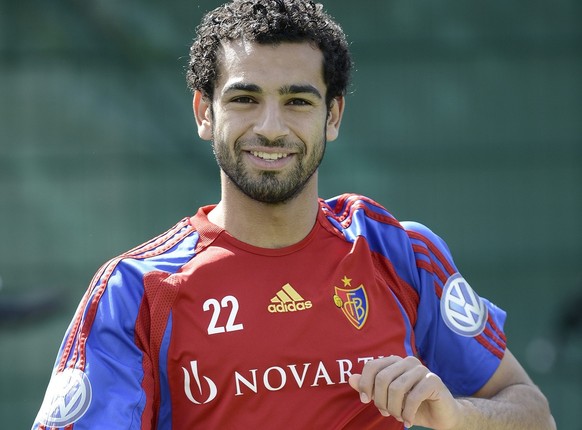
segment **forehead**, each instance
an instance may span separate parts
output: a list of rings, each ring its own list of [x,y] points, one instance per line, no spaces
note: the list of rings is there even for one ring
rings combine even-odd
[[[323,77],[323,54],[316,46],[307,42],[296,43],[264,44],[242,40],[237,40],[223,43],[218,56],[218,77],[215,88],[219,91],[226,86],[241,82],[254,84],[265,90],[276,89],[286,85],[301,84],[310,84],[325,93],[325,85]]]

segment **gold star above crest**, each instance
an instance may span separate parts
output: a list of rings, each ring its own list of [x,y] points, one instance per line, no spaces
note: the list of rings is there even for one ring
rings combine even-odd
[[[348,278],[347,277],[345,274],[342,280],[342,281],[344,285],[344,287],[351,286],[351,283],[352,279]]]

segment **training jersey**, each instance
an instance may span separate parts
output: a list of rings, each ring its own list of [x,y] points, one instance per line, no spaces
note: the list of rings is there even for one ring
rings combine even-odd
[[[202,207],[192,218],[185,218],[164,234],[106,263],[95,275],[64,337],[47,392],[33,428],[165,430],[218,429],[404,429],[393,417],[383,417],[373,403],[365,405],[348,383],[349,375],[360,372],[367,361],[392,355],[417,357],[443,381],[455,396],[471,395],[484,385],[496,370],[505,350],[504,311],[477,294],[456,268],[446,243],[423,225],[398,221],[378,203],[359,195],[345,194],[319,203],[318,217],[309,235],[298,243],[279,249],[262,249],[239,241],[206,218],[213,206]]]

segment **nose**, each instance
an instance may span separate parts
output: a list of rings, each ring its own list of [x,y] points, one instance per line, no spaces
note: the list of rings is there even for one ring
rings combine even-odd
[[[258,135],[260,135],[272,141],[285,136],[289,133],[289,130],[284,119],[283,114],[279,105],[274,103],[265,103],[260,111],[259,116],[256,121],[253,131]]]

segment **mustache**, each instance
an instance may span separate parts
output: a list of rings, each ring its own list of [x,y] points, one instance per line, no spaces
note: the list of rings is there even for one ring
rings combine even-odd
[[[263,136],[257,136],[249,139],[239,140],[235,141],[235,149],[239,149],[243,146],[248,147],[265,147],[285,149],[297,149],[301,147],[297,142],[290,141],[286,138],[280,138],[273,140],[271,140]]]

